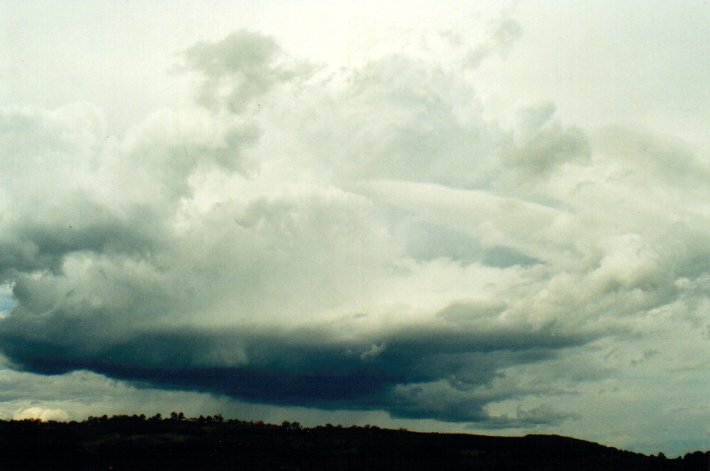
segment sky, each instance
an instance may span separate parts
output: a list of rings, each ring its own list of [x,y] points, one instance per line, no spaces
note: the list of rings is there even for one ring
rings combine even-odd
[[[681,454],[710,447],[710,156],[708,152],[710,116],[710,6],[704,1],[405,1],[10,1],[0,4],[0,418],[83,419],[90,415],[182,412],[278,422],[366,424],[422,430],[512,435],[553,432],[647,453]]]

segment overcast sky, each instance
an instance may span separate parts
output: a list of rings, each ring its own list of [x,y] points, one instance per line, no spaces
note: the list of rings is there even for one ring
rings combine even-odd
[[[278,422],[374,424],[425,430],[497,434],[558,433],[643,452],[677,454],[710,447],[710,159],[707,130],[710,123],[710,6],[702,0],[664,1],[375,2],[299,1],[17,1],[0,5],[0,418],[82,419],[89,415],[179,411]]]

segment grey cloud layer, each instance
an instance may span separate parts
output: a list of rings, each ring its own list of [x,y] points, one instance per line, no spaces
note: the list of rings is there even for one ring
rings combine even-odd
[[[551,408],[541,397],[566,383],[567,371],[544,368],[610,341],[622,343],[667,325],[650,323],[666,308],[674,324],[704,324],[699,310],[707,298],[710,227],[706,202],[709,173],[681,143],[637,131],[612,127],[592,136],[556,120],[554,104],[544,103],[522,110],[515,128],[507,129],[491,120],[470,84],[467,66],[393,54],[353,71],[324,71],[288,57],[270,37],[242,30],[217,43],[199,43],[185,54],[185,65],[197,81],[197,109],[157,112],[118,140],[106,138],[100,111],[85,103],[52,110],[7,107],[0,112],[3,185],[0,194],[0,277],[12,286],[17,306],[0,321],[0,349],[15,368],[46,374],[88,369],[114,377],[170,388],[218,392],[251,401],[328,408],[385,410],[396,416],[474,422],[492,427],[520,427],[562,422],[576,415]],[[514,23],[504,22],[493,36],[504,49],[520,34]],[[523,380],[520,369],[533,364],[550,376],[546,386]],[[527,397],[535,403],[506,414],[491,413],[492,406]],[[590,360],[590,374],[579,373],[580,383],[601,377]]]

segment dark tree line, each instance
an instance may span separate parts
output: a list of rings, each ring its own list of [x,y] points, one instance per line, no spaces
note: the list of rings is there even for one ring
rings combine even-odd
[[[523,437],[498,437],[463,434],[441,434],[382,429],[374,426],[348,427],[328,424],[316,427],[305,427],[297,422],[284,421],[280,425],[224,418],[219,414],[189,418],[180,412],[173,412],[168,416],[123,415],[91,417],[82,422],[41,422],[37,420],[0,421],[0,470],[71,469],[80,470],[111,469],[152,470],[175,469],[290,469],[294,470],[431,469],[510,471],[604,470],[683,471],[710,470],[710,452],[695,452],[671,460],[663,455],[648,456],[571,438],[549,435],[531,435]]]

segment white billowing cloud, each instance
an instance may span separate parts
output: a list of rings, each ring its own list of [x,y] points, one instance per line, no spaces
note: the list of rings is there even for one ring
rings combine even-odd
[[[486,57],[495,54],[506,56],[510,51],[513,45],[522,35],[522,27],[516,20],[504,14],[489,23],[488,40],[470,50],[465,58],[465,64],[469,67],[478,68]]]
[[[191,47],[185,54],[185,66],[187,70],[196,72],[201,82],[197,96],[197,102],[205,107],[214,109],[225,108],[233,112],[240,112],[253,101],[264,95],[279,83],[307,76],[311,67],[306,64],[297,64],[287,58],[275,40],[259,33],[242,30],[231,34],[217,44],[201,42]]]
[[[68,414],[64,411],[60,409],[46,409],[38,407],[30,407],[18,411],[12,415],[12,419],[15,420],[38,419],[42,421],[64,421],[69,418]]]
[[[562,164],[579,160],[583,161],[589,159],[589,144],[587,138],[581,130],[574,128],[563,128],[558,121],[553,119],[555,108],[552,103],[546,103],[527,108],[520,112],[518,128],[516,134],[516,143],[505,153],[505,157],[510,163],[512,167],[518,167],[523,177],[528,178],[537,174],[546,174]]]
[[[12,288],[13,303],[0,303],[0,351],[15,370],[58,374],[71,390],[86,374],[92,384],[104,381],[83,370],[171,390],[197,390],[280,407],[384,411],[396,418],[465,422],[475,429],[567,431],[571,434],[599,440],[608,429],[628,446],[656,446],[638,434],[651,420],[638,418],[634,426],[602,424],[595,413],[612,420],[616,402],[629,405],[631,394],[669,415],[685,399],[705,392],[697,369],[706,361],[709,245],[708,168],[688,144],[657,132],[617,126],[592,132],[564,121],[551,100],[519,108],[512,123],[495,119],[495,106],[475,86],[487,62],[509,54],[525,27],[504,14],[480,44],[465,44],[465,36],[442,34],[416,51],[390,51],[350,68],[334,68],[292,56],[272,36],[242,29],[217,41],[204,40],[184,51],[181,66],[193,85],[194,105],[162,108],[135,123],[121,137],[108,133],[102,110],[86,102],[49,110],[34,106],[4,106],[0,111],[0,284]],[[62,419],[86,409],[44,396],[42,404],[17,403],[17,395],[38,396],[38,391],[3,397],[5,415]],[[679,402],[665,405],[652,389],[669,382],[677,385]],[[229,400],[210,402],[202,394],[174,392],[176,401],[202,400],[229,408]],[[140,391],[119,381],[126,396],[143,397]]]

